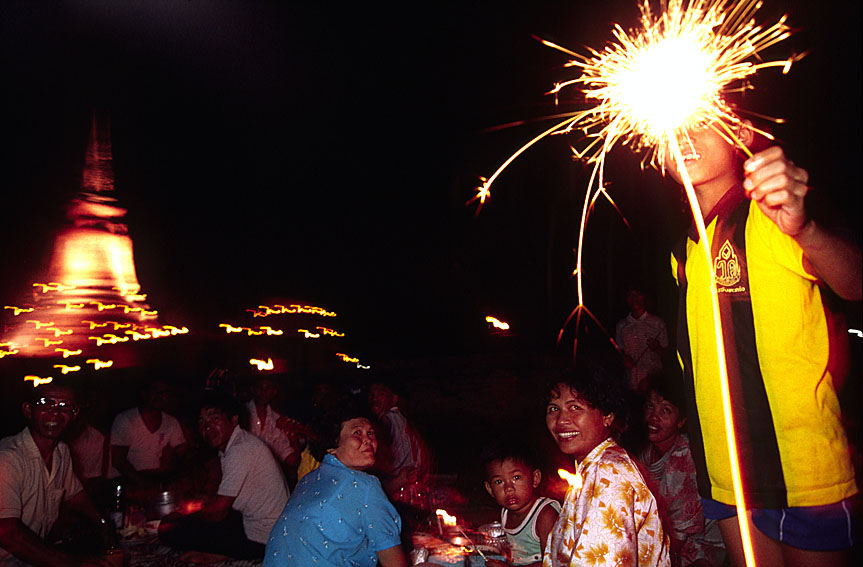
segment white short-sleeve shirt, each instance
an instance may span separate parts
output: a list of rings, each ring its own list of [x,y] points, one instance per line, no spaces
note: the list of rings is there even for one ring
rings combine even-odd
[[[277,421],[282,416],[268,405],[266,408],[266,418],[263,423],[258,416],[254,400],[250,400],[247,404],[247,408],[249,412],[249,431],[267,444],[277,458],[283,461],[293,454],[295,450],[286,434],[282,430],[277,427]]]
[[[137,471],[156,470],[160,469],[162,452],[168,446],[175,447],[186,443],[181,427],[177,419],[163,412],[160,426],[155,432],[150,432],[143,420],[137,407],[122,412],[115,417],[111,430],[111,446],[128,446],[129,450],[127,458],[129,462]],[[113,478],[119,476],[119,472],[112,467],[110,476]]]
[[[282,512],[289,496],[289,492],[281,470],[267,445],[254,435],[236,426],[229,440],[224,453],[220,453],[222,478],[217,494],[235,498],[231,507],[242,514],[245,534],[249,540],[265,544],[276,521]]]
[[[54,450],[52,458],[52,470],[49,471],[31,435],[28,427],[18,434],[0,440],[0,518],[19,518],[21,522],[41,538],[46,537],[57,518],[61,502],[67,500],[78,493],[83,487],[74,474],[69,449],[64,443],[60,442]],[[11,558],[9,553],[0,547],[0,564]]]

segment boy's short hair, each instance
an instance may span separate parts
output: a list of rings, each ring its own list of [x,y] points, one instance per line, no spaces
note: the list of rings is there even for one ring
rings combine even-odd
[[[502,439],[489,445],[481,452],[480,457],[481,462],[488,475],[488,469],[491,464],[498,462],[502,462],[508,459],[522,463],[528,466],[531,472],[540,469],[538,456],[531,446],[522,441],[506,441]]]
[[[198,411],[209,409],[217,409],[229,418],[241,416],[241,408],[239,403],[234,397],[222,392],[215,390],[205,390],[200,399],[198,406]]]

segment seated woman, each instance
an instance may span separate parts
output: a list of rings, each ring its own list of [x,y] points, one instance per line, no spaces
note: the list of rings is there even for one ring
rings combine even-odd
[[[622,412],[622,397],[617,381],[597,368],[583,369],[566,369],[555,376],[547,390],[546,425],[558,446],[565,454],[574,457],[576,462],[576,476],[582,481],[572,483],[566,494],[561,513],[551,533],[543,563],[544,567],[587,565],[598,567],[610,565],[670,566],[669,541],[663,530],[655,500],[634,462],[611,436],[616,413]]]
[[[675,380],[671,375],[659,374],[647,380],[647,397],[644,407],[644,416],[649,441],[639,453],[638,459],[643,466],[647,483],[658,502],[661,517],[671,539],[673,565],[681,567],[707,567],[724,565],[725,550],[717,520],[705,520],[697,487],[695,466],[690,450],[688,438],[682,430],[686,422],[685,407],[681,379]]]
[[[348,405],[336,409],[323,419],[320,429],[322,447],[325,451],[320,467],[302,478],[273,529],[267,544],[263,566],[269,567],[318,565],[322,567],[349,565],[360,567],[407,567],[408,562],[400,544],[401,519],[383,491],[379,479],[362,471],[374,466],[377,442],[369,417],[358,408]]]

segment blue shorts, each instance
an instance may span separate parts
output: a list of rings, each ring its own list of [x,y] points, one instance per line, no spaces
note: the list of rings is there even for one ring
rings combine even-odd
[[[856,520],[852,512],[852,502],[850,498],[830,505],[776,509],[752,509],[752,523],[763,533],[773,539],[797,548],[813,551],[829,551],[850,548],[854,542],[853,536],[856,532]],[[703,511],[705,519],[721,520],[736,516],[736,507],[724,504],[710,499],[701,498]]]

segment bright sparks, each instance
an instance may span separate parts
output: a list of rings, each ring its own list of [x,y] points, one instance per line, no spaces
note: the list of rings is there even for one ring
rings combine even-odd
[[[601,51],[591,50],[587,57],[547,41],[542,42],[573,57],[566,66],[581,69],[581,76],[556,85],[549,93],[557,96],[569,87],[579,89],[588,107],[582,110],[563,114],[564,119],[520,148],[487,179],[483,178],[473,199],[482,205],[490,196],[490,188],[504,169],[525,150],[547,136],[578,131],[585,134],[583,143],[573,150],[576,156],[596,165],[590,186],[603,193],[601,178],[604,157],[618,142],[638,150],[649,150],[652,165],[663,167],[668,144],[696,124],[719,122],[732,129],[741,121],[723,98],[723,94],[747,88],[744,81],[765,67],[780,67],[785,73],[798,56],[781,61],[753,62],[761,51],[789,37],[790,30],[783,19],[768,27],[757,25],[753,17],[759,6],[759,0],[669,0],[661,2],[662,11],[654,16],[648,0],[641,0],[640,28],[627,32],[617,24],[612,32],[616,41],[611,42]]]
[[[728,94],[749,88],[748,79],[761,69],[778,66],[786,74],[798,55],[782,61],[762,61],[763,50],[791,36],[784,17],[768,27],[757,24],[754,17],[761,0],[660,0],[658,13],[652,12],[649,0],[640,0],[641,17],[638,29],[627,31],[616,24],[611,32],[615,38],[600,51],[590,49],[586,56],[549,42],[542,42],[572,57],[567,66],[580,69],[582,75],[556,85],[550,93],[556,97],[569,88],[579,90],[586,108],[554,117],[557,122],[513,153],[488,179],[483,178],[475,196],[468,202],[478,202],[478,209],[489,199],[491,186],[512,161],[548,135],[576,132],[583,134],[572,153],[593,166],[583,206],[575,268],[578,302],[559,333],[559,341],[567,325],[576,316],[576,341],[583,312],[598,321],[583,304],[582,259],[586,221],[596,199],[601,196],[611,201],[605,189],[604,166],[606,155],[618,144],[646,153],[643,161],[663,170],[668,162],[680,172],[708,267],[713,265],[702,214],[684,163],[678,139],[687,145],[690,128],[707,125],[749,155],[749,151],[733,134],[742,121],[726,100]],[[715,281],[711,276],[712,311],[728,449],[732,465],[732,478],[746,564],[755,565],[739,465]]]

